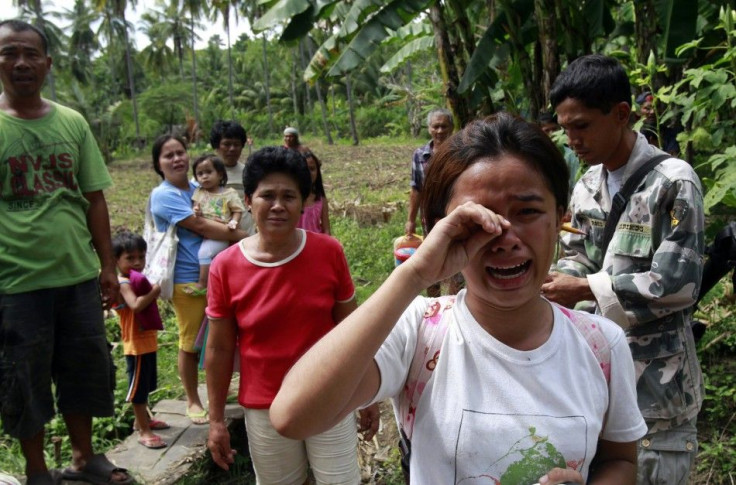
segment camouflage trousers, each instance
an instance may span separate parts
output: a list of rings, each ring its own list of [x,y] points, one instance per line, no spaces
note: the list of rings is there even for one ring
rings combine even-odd
[[[638,460],[637,485],[688,485],[688,479],[698,450],[696,424],[696,418],[675,427],[646,435],[637,442]],[[646,424],[651,428],[651,422]]]

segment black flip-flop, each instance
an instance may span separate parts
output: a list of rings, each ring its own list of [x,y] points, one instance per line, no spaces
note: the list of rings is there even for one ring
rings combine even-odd
[[[97,485],[127,485],[135,483],[134,479],[125,468],[118,467],[111,462],[107,458],[104,454],[98,454],[92,456],[81,469],[75,470],[70,467],[66,468],[62,473],[62,477],[66,480],[72,480],[81,481]],[[115,472],[124,474],[128,477],[123,480],[113,480],[112,476]]]

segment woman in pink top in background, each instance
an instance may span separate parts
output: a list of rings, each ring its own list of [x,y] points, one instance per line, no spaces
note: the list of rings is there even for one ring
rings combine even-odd
[[[311,193],[305,201],[301,217],[298,223],[297,227],[314,232],[327,234],[330,235],[329,208],[323,184],[321,170],[321,162],[310,150],[302,154],[306,159],[312,182]]]

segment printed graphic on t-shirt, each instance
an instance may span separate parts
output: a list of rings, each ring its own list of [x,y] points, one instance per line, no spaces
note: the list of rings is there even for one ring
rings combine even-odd
[[[220,198],[216,198],[206,197],[202,202],[202,212],[207,215],[207,217],[211,219],[224,220],[226,210],[227,200]]]
[[[587,441],[587,423],[584,416],[508,415],[464,410],[459,429],[455,460],[455,484],[470,485],[530,485],[538,482],[539,478],[555,467],[581,469],[586,457]],[[574,430],[580,430],[579,437]]]
[[[6,153],[13,153],[2,161],[9,173],[9,184],[10,194],[3,194],[3,198],[8,201],[8,211],[33,210],[39,202],[38,198],[62,188],[67,188],[73,191],[77,190],[78,186],[74,171],[74,161],[73,150],[67,148],[67,143],[61,142],[49,143],[42,140],[35,140],[31,144],[27,139],[15,143],[16,151],[12,145]],[[34,146],[34,152],[24,152],[23,146]]]

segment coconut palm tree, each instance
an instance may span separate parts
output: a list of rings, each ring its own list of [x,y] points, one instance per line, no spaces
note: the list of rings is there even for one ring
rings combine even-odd
[[[106,18],[108,23],[106,31],[108,38],[108,48],[117,42],[120,37],[116,34],[122,34],[122,38],[124,45],[128,87],[130,97],[132,105],[136,134],[136,142],[141,139],[140,125],[138,112],[131,48],[131,44],[128,30],[130,27],[126,19],[127,0],[92,0],[94,5]],[[136,3],[135,0],[131,0],[131,6],[135,7]]]
[[[234,14],[236,25],[238,21],[238,9],[236,8],[239,3],[239,0],[212,0],[213,7],[212,11],[214,15],[213,19],[219,15],[222,17],[223,25],[225,29],[227,44],[228,74],[228,93],[231,110],[234,110],[233,83],[233,66],[231,48],[230,25],[230,20],[231,14]]]
[[[44,33],[47,38],[49,55],[59,61],[63,58],[60,51],[63,44],[63,33],[57,26],[48,20],[48,16],[44,11],[40,0],[13,0],[13,4],[21,10],[21,16],[32,19],[31,22]],[[57,100],[55,76],[53,70],[49,70],[46,78],[49,86],[50,96],[53,101]]]
[[[185,80],[183,61],[188,33],[183,13],[177,0],[157,0],[156,4],[158,8],[152,8],[142,15],[142,19],[146,25],[146,29],[153,29],[156,24],[155,29],[163,39],[171,39],[173,43],[173,49],[178,61],[180,78],[183,83]]]
[[[195,26],[199,26],[198,19],[208,16],[209,8],[207,0],[183,0],[181,11],[188,17],[189,31],[191,43],[192,65],[191,74],[192,72],[192,89],[193,103],[194,121],[196,126],[192,134],[196,136],[196,132],[199,127],[200,122],[197,91],[197,68],[195,42],[199,38],[195,31]]]
[[[158,21],[157,12],[153,11],[147,11],[141,15],[142,27],[139,29],[148,37],[149,43],[141,52],[141,54],[144,66],[155,76],[162,80],[166,78],[173,66],[175,54],[174,50],[167,44],[168,37],[167,32],[167,25]]]
[[[68,62],[72,77],[82,84],[88,84],[92,76],[92,61],[93,55],[99,47],[98,39],[92,28],[92,23],[97,19],[94,11],[89,9],[84,0],[75,0],[74,5],[71,9],[65,8],[62,16],[71,23],[68,28],[71,32],[68,44]]]

